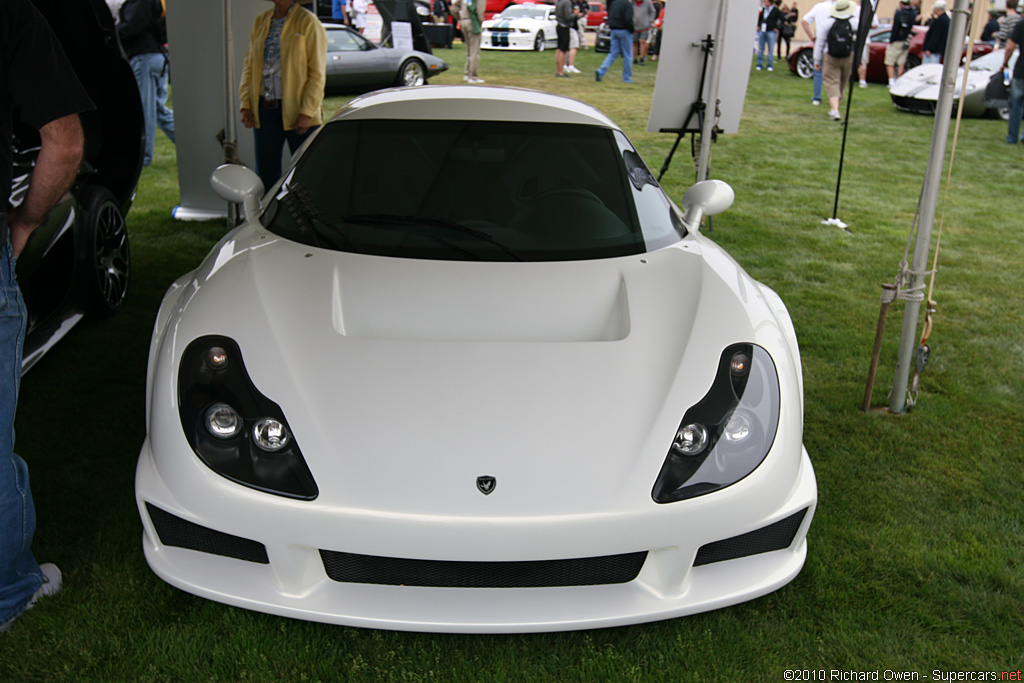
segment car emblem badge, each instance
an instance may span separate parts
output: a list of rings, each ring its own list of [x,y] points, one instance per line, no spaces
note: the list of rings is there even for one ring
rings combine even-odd
[[[476,485],[479,491],[485,495],[491,494],[496,489],[496,479],[492,476],[479,476],[476,480]]]

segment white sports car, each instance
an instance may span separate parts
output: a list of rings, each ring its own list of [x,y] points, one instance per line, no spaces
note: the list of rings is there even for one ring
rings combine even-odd
[[[529,50],[542,51],[549,46],[555,46],[557,42],[555,13],[553,5],[535,4],[512,4],[494,18],[483,22],[482,26],[481,47],[485,49],[516,50]]]
[[[719,180],[696,184],[676,209],[620,129],[597,110],[575,100],[524,90],[463,85],[383,90],[354,100],[315,133],[267,196],[254,173],[237,166],[220,167],[212,179],[221,197],[243,204],[246,221],[225,236],[201,265],[169,288],[155,322],[148,372],[147,438],[140,453],[136,485],[146,559],[159,577],[188,592],[241,607],[290,617],[373,628],[447,632],[531,632],[606,627],[675,617],[730,605],[769,593],[793,579],[803,566],[817,493],[812,465],[802,444],[802,373],[794,330],[782,301],[697,231],[702,217],[726,210],[734,196]]]
[[[925,64],[906,71],[888,91],[895,107],[903,111],[933,115],[939,98],[943,68],[943,64]],[[1007,120],[1009,116],[1009,107],[1006,101],[994,102],[987,97],[986,92],[992,80],[998,75],[1001,82],[1001,68],[1004,56],[1004,50],[996,50],[990,53],[973,59],[968,73],[963,115],[967,117],[998,117]],[[960,67],[957,74],[954,95],[954,114],[958,105],[961,88],[964,82],[964,68]],[[1009,59],[1011,73],[1016,60],[1016,54]]]

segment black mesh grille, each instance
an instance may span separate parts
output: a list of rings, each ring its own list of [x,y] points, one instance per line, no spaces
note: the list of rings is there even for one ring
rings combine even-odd
[[[899,96],[891,96],[892,101],[897,108],[923,114],[934,114],[937,102],[909,97]]]
[[[264,545],[258,542],[207,528],[180,518],[152,505],[147,503],[147,510],[161,541],[164,545],[183,548],[263,564],[269,564],[267,553]]]
[[[693,565],[697,566],[784,549],[790,546],[807,511],[806,508],[789,517],[758,530],[705,545],[700,548]]]
[[[626,583],[636,578],[646,559],[647,551],[620,555],[574,559],[510,562],[461,562],[389,558],[320,550],[326,572],[332,580],[341,582],[431,587],[490,588],[520,588],[578,586]]]

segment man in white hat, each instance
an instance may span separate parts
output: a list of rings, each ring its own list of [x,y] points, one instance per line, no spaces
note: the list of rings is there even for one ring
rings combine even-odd
[[[947,40],[950,20],[946,10],[946,0],[936,0],[932,8],[933,17],[924,41],[923,48],[922,64],[941,63]]]
[[[839,121],[841,117],[839,109],[843,89],[850,80],[858,25],[857,6],[852,0],[836,0],[828,16],[819,23],[814,50],[814,61],[816,68],[821,70],[823,77],[823,83],[830,105],[829,116],[832,120]]]

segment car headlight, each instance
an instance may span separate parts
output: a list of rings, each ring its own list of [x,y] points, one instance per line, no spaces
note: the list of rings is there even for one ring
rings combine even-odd
[[[178,409],[183,430],[190,445],[201,460],[215,472],[237,483],[266,492],[309,501],[317,497],[318,489],[280,406],[265,396],[256,388],[247,372],[237,343],[227,337],[211,335],[198,338],[189,344],[182,355],[178,375]]]
[[[764,460],[774,441],[778,426],[780,407],[780,391],[777,371],[769,354],[759,346],[748,344],[735,344],[728,347],[721,356],[715,380],[711,388],[699,402],[687,410],[677,430],[652,492],[653,499],[659,503],[669,503],[711,493],[738,482],[756,469]]]

